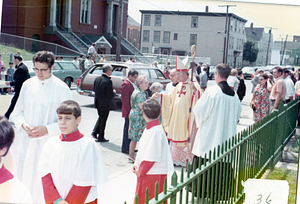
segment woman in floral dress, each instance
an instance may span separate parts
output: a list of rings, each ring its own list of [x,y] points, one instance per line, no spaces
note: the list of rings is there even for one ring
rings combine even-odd
[[[259,83],[255,88],[252,98],[250,102],[250,106],[252,107],[253,111],[253,119],[255,122],[260,120],[268,115],[269,115],[269,111],[270,107],[269,100],[270,92],[267,88],[267,85],[269,77],[268,74],[261,74],[263,75],[259,76]]]
[[[146,125],[146,121],[143,117],[142,108],[143,102],[147,99],[144,91],[148,88],[148,81],[146,76],[144,75],[143,75],[136,78],[136,88],[133,92],[131,96],[131,109],[129,117],[129,128],[128,135],[130,140],[131,140],[129,148],[129,156],[128,161],[132,163],[134,162],[134,154],[137,142],[139,141],[140,137],[141,137]]]

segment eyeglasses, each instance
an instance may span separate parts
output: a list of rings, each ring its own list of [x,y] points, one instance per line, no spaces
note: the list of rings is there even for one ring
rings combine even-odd
[[[33,68],[33,70],[36,72],[40,72],[38,71],[43,72],[45,72],[50,68],[44,69]]]

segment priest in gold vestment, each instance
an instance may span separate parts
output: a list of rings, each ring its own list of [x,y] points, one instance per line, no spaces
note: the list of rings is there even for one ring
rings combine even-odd
[[[197,132],[195,121],[195,118],[193,112],[193,108],[197,101],[200,97],[202,93],[201,89],[198,82],[191,82],[188,72],[187,64],[188,58],[186,58],[182,61],[176,56],[176,66],[177,76],[180,82],[175,88],[169,95],[163,94],[161,98],[162,104],[162,124],[164,128],[167,133],[167,137],[170,142],[170,146],[171,150],[172,158],[175,165],[185,166],[186,162],[187,155],[188,153],[188,160],[191,164],[193,158],[191,151],[193,144],[194,139]],[[188,149],[187,144],[190,144]],[[195,62],[191,62],[191,64]]]

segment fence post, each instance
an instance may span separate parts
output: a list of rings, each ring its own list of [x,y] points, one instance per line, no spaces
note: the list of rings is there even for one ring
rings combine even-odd
[[[177,185],[177,175],[175,171],[174,172],[171,178],[171,185],[174,189]],[[174,195],[172,195],[170,199],[170,204],[176,204],[176,194]]]

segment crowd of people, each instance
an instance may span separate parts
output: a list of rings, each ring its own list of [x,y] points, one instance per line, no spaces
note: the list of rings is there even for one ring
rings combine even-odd
[[[0,202],[37,203],[98,203],[97,186],[107,180],[105,166],[98,146],[93,139],[80,133],[78,126],[81,121],[81,110],[79,104],[72,100],[71,92],[67,85],[52,74],[55,57],[53,53],[45,51],[38,51],[33,58],[35,77],[29,78],[28,70],[22,62],[21,55],[14,55],[14,62],[16,69],[12,75],[12,81],[6,81],[8,85],[15,87],[15,94],[5,117],[0,117],[0,173],[0,191],[8,192],[0,195]],[[160,83],[154,83],[149,87],[148,77],[139,74],[136,70],[130,69],[121,87],[122,107],[122,116],[125,120],[123,132],[122,153],[128,154],[128,162],[133,164],[132,171],[137,177],[136,193],[139,197],[139,202],[144,204],[146,188],[148,187],[149,199],[154,198],[155,182],[159,182],[159,193],[163,191],[163,184],[168,172],[173,171],[175,166],[185,166],[189,163],[203,163],[206,154],[236,134],[237,125],[241,111],[241,104],[246,92],[246,88],[242,72],[240,68],[232,69],[226,64],[219,64],[215,67],[214,78],[216,85],[208,87],[209,65],[201,69],[202,63],[188,62],[188,57],[182,61],[178,57],[176,67],[172,70],[168,62],[164,71],[166,76],[172,80],[166,86],[165,91]],[[286,103],[300,96],[299,72],[292,76],[289,70],[275,67],[272,74],[263,70],[257,70],[252,79],[253,87],[253,95],[249,104],[253,110],[253,121],[259,121],[277,108],[281,100]],[[115,96],[115,91],[110,77],[113,71],[110,64],[106,63],[103,67],[103,74],[95,79],[94,86],[95,98],[94,103],[99,117],[91,134],[98,142],[110,142],[105,136],[105,126],[110,111],[116,109]],[[14,156],[17,172],[11,172],[7,169],[2,159],[8,152],[13,141],[15,133],[18,138],[18,151]],[[94,64],[94,53],[91,47],[84,63],[87,68]],[[149,97],[144,92],[149,88],[152,93]],[[81,64],[80,58],[74,58],[74,63]],[[7,119],[15,124],[14,131]],[[140,146],[135,154],[138,141]],[[21,189],[22,193],[14,197]],[[103,55],[103,63],[107,59]],[[131,64],[136,59],[130,59]],[[7,189],[7,185],[13,186]]]

